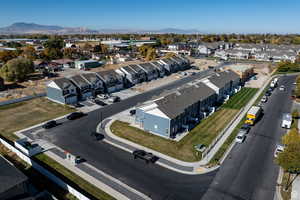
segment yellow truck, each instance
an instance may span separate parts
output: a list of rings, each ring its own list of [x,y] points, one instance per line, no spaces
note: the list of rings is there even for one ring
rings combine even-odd
[[[262,108],[258,106],[252,106],[247,113],[246,118],[245,124],[254,125],[259,118],[262,113]]]

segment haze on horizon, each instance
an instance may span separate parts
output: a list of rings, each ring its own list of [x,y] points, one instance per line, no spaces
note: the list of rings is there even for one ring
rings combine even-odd
[[[42,1],[32,0],[26,1],[5,1],[1,2],[0,22],[0,27],[8,26],[16,22],[29,22],[47,25],[56,25],[68,27],[85,27],[93,29],[104,29],[102,28],[123,29],[154,30],[167,28],[190,29],[195,29],[205,33],[300,33],[300,1],[294,0],[246,0],[242,1],[238,0],[229,0],[225,1],[217,0],[188,0],[184,1],[176,0],[165,0],[162,2],[158,0],[154,0],[147,2],[132,0],[99,1],[93,0],[78,1],[64,0],[56,1],[46,0]]]

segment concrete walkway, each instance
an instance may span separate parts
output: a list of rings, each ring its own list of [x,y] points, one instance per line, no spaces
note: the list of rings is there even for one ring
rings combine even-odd
[[[226,128],[225,132],[218,142],[214,146],[208,154],[201,160],[197,162],[185,162],[174,158],[156,151],[135,143],[119,137],[113,134],[110,129],[111,124],[117,119],[114,116],[109,119],[104,120],[102,124],[98,124],[97,131],[105,135],[105,141],[113,145],[126,151],[131,152],[137,149],[142,149],[148,152],[152,153],[160,158],[156,163],[162,166],[175,171],[186,174],[201,174],[210,172],[218,168],[220,166],[216,166],[212,168],[208,168],[206,166],[233,131],[238,124],[243,118],[259,96],[260,96],[264,89],[268,85],[272,78],[270,77],[248,103],[240,112],[231,124]],[[230,151],[234,146],[234,142],[229,148],[222,159],[220,164],[223,162]]]

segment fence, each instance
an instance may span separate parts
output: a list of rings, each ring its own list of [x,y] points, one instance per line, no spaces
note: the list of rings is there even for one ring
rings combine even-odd
[[[24,101],[30,100],[35,98],[42,97],[46,96],[46,93],[39,93],[39,94],[27,96],[15,99],[8,100],[6,101],[0,102],[0,106],[8,105],[11,104],[18,103]]]
[[[213,149],[216,144],[223,136],[226,132],[236,120],[239,116],[244,110],[245,108],[243,107],[235,116],[230,122],[222,131],[212,142],[206,149],[202,154],[202,158],[203,158]]]
[[[83,190],[67,179],[61,175],[58,175],[58,173],[44,164],[38,161],[37,159],[28,157],[16,148],[13,145],[13,143],[0,136],[0,143],[1,143],[7,148],[13,152],[24,161],[34,168],[36,170],[48,178],[59,186],[73,195],[80,200],[86,200],[95,199],[94,197]]]

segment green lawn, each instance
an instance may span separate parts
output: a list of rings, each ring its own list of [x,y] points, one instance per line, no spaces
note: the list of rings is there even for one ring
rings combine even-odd
[[[111,128],[112,132],[118,136],[147,147],[165,154],[178,159],[189,162],[197,161],[201,159],[201,155],[197,155],[196,151],[194,149],[194,145],[202,143],[208,146],[215,138],[225,127],[232,119],[236,114],[239,110],[231,109],[227,109],[223,108],[213,114],[204,120],[182,139],[178,142],[163,138],[149,133],[134,127],[129,126],[129,124],[121,121],[116,121],[112,124]]]
[[[243,87],[245,88],[242,88],[240,92],[239,92],[235,95],[230,98],[224,105],[222,105],[223,108],[240,109],[245,106],[248,102],[255,94],[258,90],[257,88],[249,88]]]
[[[38,154],[36,157],[36,158],[49,166],[54,169],[59,173],[61,174],[70,180],[75,184],[76,184],[81,188],[98,199],[103,200],[113,200],[114,198],[108,194],[103,191],[99,189],[95,186],[86,181],[63,166],[51,158],[44,154]]]
[[[0,134],[5,137],[11,140],[15,140],[16,137],[13,132],[24,129],[42,122],[45,121],[62,116],[66,114],[74,111],[74,109],[68,106],[66,106],[52,102],[45,98],[38,98],[18,103],[17,103],[4,106],[0,106]]]
[[[245,116],[239,123],[227,139],[210,161],[209,164],[210,165],[217,165],[220,161],[224,154],[235,139],[235,138],[237,135],[239,130],[242,126],[243,125],[246,118]]]

